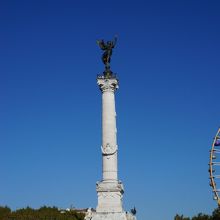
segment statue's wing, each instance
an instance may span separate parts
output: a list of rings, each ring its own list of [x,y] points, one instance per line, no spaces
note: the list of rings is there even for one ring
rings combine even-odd
[[[97,40],[97,43],[102,50],[105,50],[106,48],[104,41],[105,40]]]
[[[113,41],[112,40],[113,48],[114,48],[117,42],[117,40],[118,36],[116,34]]]

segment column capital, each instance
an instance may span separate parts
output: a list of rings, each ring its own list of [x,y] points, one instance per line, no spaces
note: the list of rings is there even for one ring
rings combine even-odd
[[[118,83],[118,79],[115,77],[110,78],[106,78],[101,76],[98,76],[97,79],[97,83],[99,87],[102,92],[114,92],[119,88]]]

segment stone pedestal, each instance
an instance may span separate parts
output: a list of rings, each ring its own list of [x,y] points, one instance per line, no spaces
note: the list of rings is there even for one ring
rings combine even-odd
[[[107,212],[115,213],[122,212],[123,210],[122,205],[122,201],[123,187],[122,183],[118,181],[114,181],[108,180],[110,181],[105,180],[107,181],[102,181],[98,183],[96,188],[98,195],[98,205],[96,209],[96,212],[99,213],[109,213]]]
[[[94,220],[136,220],[136,217],[130,213],[125,212],[115,213],[97,213],[93,212],[89,218],[87,217],[84,218],[87,220],[91,219]]]
[[[96,184],[96,189],[98,196],[98,204],[96,210],[96,212],[92,212],[91,209],[88,210],[85,219],[86,220],[136,220],[135,216],[123,210],[122,198],[124,192],[123,185],[118,179],[118,172],[117,155],[118,151],[117,140],[116,117],[115,104],[115,92],[118,87],[118,80],[115,76],[111,75],[110,77],[100,76],[97,78],[97,82],[102,93],[102,144],[101,148],[102,156],[102,180]]]

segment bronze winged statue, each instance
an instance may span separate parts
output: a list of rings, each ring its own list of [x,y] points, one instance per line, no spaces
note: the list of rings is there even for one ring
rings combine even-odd
[[[107,73],[111,74],[110,65],[111,58],[112,54],[112,51],[116,44],[117,40],[117,36],[116,35],[112,41],[107,41],[106,43],[103,39],[101,40],[97,40],[97,43],[99,46],[104,52],[102,56],[102,60],[105,66],[105,73]]]

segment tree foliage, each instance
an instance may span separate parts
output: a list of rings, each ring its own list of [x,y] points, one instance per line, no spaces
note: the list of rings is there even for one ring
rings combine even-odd
[[[85,215],[86,214],[78,212],[75,210],[64,211],[60,211],[57,207],[50,207],[44,206],[38,209],[33,209],[29,207],[24,208],[13,211],[9,208],[10,207],[4,206],[6,207],[0,206],[0,220],[83,220]],[[200,213],[196,216],[191,217],[193,218],[186,217],[182,215],[177,214],[174,216],[174,220],[220,220],[220,207],[212,211],[212,215],[208,215],[206,214]]]
[[[220,207],[219,207],[213,211],[212,215],[208,215],[206,214],[200,213],[196,216],[191,217],[193,218],[185,217],[182,215],[180,215],[176,214],[174,218],[174,220],[220,220]]]
[[[174,220],[190,220],[190,218],[186,217],[185,218],[182,214],[181,216],[177,214],[176,215],[174,218]]]
[[[214,210],[212,214],[212,219],[210,220],[220,220],[220,206],[219,208]]]
[[[33,209],[29,207],[16,210],[17,211],[11,211],[11,209],[7,207],[0,207],[0,220],[83,220],[84,218],[84,214],[82,213],[80,213],[74,210],[67,211],[65,212],[61,212],[58,208],[54,207],[47,207],[45,206],[38,209]]]
[[[196,216],[192,217],[192,220],[212,220],[213,219],[212,216],[211,216],[204,214],[200,213]]]

